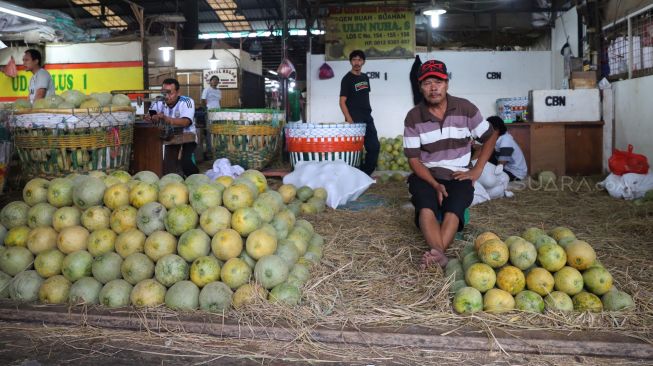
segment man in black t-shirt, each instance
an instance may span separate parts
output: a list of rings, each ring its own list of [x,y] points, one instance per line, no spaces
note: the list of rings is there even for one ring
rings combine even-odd
[[[368,76],[362,72],[362,67],[365,63],[365,54],[360,50],[353,50],[349,56],[350,63],[353,68],[342,78],[339,104],[345,118],[345,121],[351,123],[366,123],[366,131],[364,141],[366,153],[364,160],[361,165],[360,170],[369,175],[375,170],[380,149],[377,133],[371,113],[372,110],[370,105],[369,96],[371,89]]]

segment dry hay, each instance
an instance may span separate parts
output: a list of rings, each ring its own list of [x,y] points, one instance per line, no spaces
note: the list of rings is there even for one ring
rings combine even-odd
[[[515,198],[490,201],[471,208],[471,221],[465,230],[464,240],[456,240],[446,254],[454,256],[481,231],[492,230],[501,236],[518,235],[531,226],[549,229],[559,225],[569,227],[577,236],[593,245],[601,261],[612,273],[617,287],[631,294],[636,302],[636,309],[620,312],[589,313],[584,312],[532,314],[516,311],[498,315],[483,313],[462,317],[453,312],[448,291],[450,283],[439,269],[419,270],[418,265],[426,244],[413,223],[413,212],[404,207],[409,200],[405,183],[391,182],[373,186],[369,192],[386,198],[387,206],[361,211],[330,210],[307,218],[325,239],[324,257],[321,263],[311,268],[312,278],[304,287],[302,303],[298,307],[290,308],[261,301],[226,314],[226,319],[244,328],[258,326],[280,326],[293,332],[295,340],[280,343],[272,338],[229,340],[184,332],[183,327],[176,329],[157,329],[149,335],[179,347],[180,352],[215,352],[204,356],[211,358],[225,355],[263,360],[271,358],[288,361],[334,362],[419,363],[443,363],[475,362],[465,357],[468,353],[445,352],[405,347],[390,348],[320,343],[311,338],[311,331],[320,327],[358,329],[371,328],[394,330],[411,326],[435,329],[449,328],[454,335],[459,328],[476,329],[501,353],[501,345],[493,338],[498,328],[509,334],[515,330],[542,330],[567,335],[576,331],[611,332],[653,343],[653,288],[651,276],[653,254],[649,250],[653,240],[653,204],[638,207],[629,202],[612,199],[605,192],[593,190],[593,181],[585,187],[554,190],[517,190]],[[177,317],[177,313],[162,307],[141,312],[128,312],[148,319]],[[550,361],[545,364],[570,364],[570,357]],[[123,337],[139,337],[141,333],[125,332]],[[216,315],[215,323],[222,321],[222,316]]]
[[[313,278],[305,285],[303,303],[294,309],[285,309],[275,305],[260,304],[247,310],[229,313],[245,323],[272,324],[281,320],[294,325],[299,335],[306,334],[304,330],[319,326],[359,328],[416,326],[438,328],[468,326],[484,330],[490,339],[495,326],[508,331],[518,329],[529,330],[613,332],[653,343],[653,284],[650,274],[653,269],[653,256],[649,249],[653,241],[653,204],[638,207],[629,202],[610,198],[604,191],[597,190],[593,180],[576,180],[564,187],[543,189],[536,187],[516,192],[516,198],[491,201],[471,208],[471,221],[464,233],[464,240],[456,240],[447,253],[450,257],[455,255],[481,231],[492,230],[504,238],[510,235],[520,235],[526,228],[534,226],[549,229],[558,226],[568,226],[577,236],[593,245],[601,261],[614,277],[615,285],[633,296],[637,308],[628,311],[595,313],[584,312],[532,314],[517,311],[498,315],[483,313],[472,316],[460,316],[453,312],[448,291],[450,283],[438,268],[420,272],[418,264],[426,245],[413,223],[413,212],[401,207],[409,201],[405,184],[395,182],[376,185],[369,192],[386,197],[389,206],[362,211],[331,210],[308,219],[326,239],[323,262],[312,269]]]

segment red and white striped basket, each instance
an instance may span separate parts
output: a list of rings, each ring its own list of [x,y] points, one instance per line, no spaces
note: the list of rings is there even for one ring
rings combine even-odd
[[[343,160],[350,166],[359,167],[364,147],[365,123],[328,123],[322,124],[298,123],[289,123],[285,126],[286,138],[286,144],[293,166],[302,161],[324,161]]]

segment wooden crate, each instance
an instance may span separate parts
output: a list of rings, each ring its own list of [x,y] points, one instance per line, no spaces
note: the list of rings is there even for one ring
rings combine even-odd
[[[550,123],[514,123],[506,125],[508,130],[522,150],[527,163],[529,176],[545,170],[553,171],[558,175],[593,175],[602,173],[603,122],[554,122]]]

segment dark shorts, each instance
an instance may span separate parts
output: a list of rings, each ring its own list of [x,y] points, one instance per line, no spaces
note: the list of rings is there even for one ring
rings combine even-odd
[[[426,208],[431,209],[437,218],[442,219],[447,211],[453,213],[458,217],[459,221],[458,231],[462,231],[464,227],[464,211],[471,205],[474,195],[474,187],[470,180],[446,180],[436,179],[439,183],[444,185],[448,194],[443,200],[442,205],[438,205],[437,194],[436,190],[429,184],[412,173],[408,178],[409,191],[411,195],[411,200],[415,208],[415,225],[419,228],[419,214],[421,209]]]

